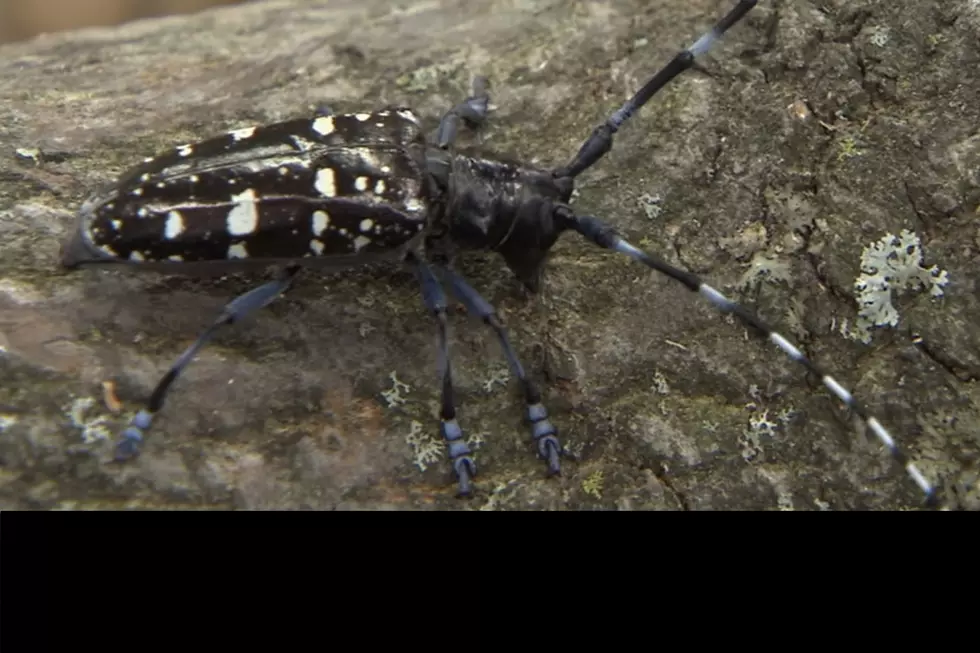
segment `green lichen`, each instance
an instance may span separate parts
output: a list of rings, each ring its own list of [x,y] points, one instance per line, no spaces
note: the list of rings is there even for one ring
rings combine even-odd
[[[602,493],[604,482],[604,474],[602,470],[595,470],[584,479],[581,485],[584,492],[598,500],[602,500]]]

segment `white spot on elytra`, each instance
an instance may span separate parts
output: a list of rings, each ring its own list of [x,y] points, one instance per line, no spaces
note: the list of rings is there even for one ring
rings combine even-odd
[[[323,211],[314,211],[312,218],[312,232],[317,235],[322,234],[326,229],[330,221],[328,212]]]
[[[313,131],[325,136],[333,132],[335,129],[333,117],[328,116],[326,117],[320,117],[314,120],[312,127]]]
[[[358,236],[353,240],[355,251],[358,251],[371,242],[371,239],[365,236]]]
[[[184,230],[185,227],[182,215],[177,211],[170,211],[167,215],[167,220],[165,226],[165,232],[164,234],[166,239],[173,239],[180,235]]]
[[[140,196],[144,193],[143,188],[139,187],[137,187],[132,191],[132,195],[135,196]]]
[[[361,122],[365,122],[369,120],[371,116],[370,114],[366,113],[357,113],[359,114],[355,114],[355,118],[359,121]]]
[[[226,255],[228,259],[237,258],[248,258],[248,255],[246,247],[244,243],[237,243],[230,246]]]
[[[193,146],[190,144],[184,144],[186,145],[181,145],[176,148],[177,154],[182,157],[190,156],[193,152]]]
[[[400,110],[396,113],[404,119],[414,124],[418,124],[418,119],[413,112],[406,110]]]
[[[236,203],[229,212],[226,221],[228,233],[232,235],[248,235],[255,231],[258,221],[258,211],[256,205],[256,192],[252,189],[248,189],[239,194],[233,194],[231,198]]]
[[[355,179],[355,187],[357,190],[362,192],[366,190],[368,186],[368,178],[364,176],[360,176]]]
[[[301,152],[306,152],[312,149],[314,145],[314,143],[306,139],[296,135],[292,135],[291,139],[295,144],[297,149]],[[316,124],[314,121],[314,130]]]
[[[237,141],[249,138],[253,136],[256,129],[253,125],[252,127],[249,127],[231,131],[227,134],[234,140],[232,141]]]
[[[374,193],[379,195],[384,193],[385,189],[385,185],[384,180],[378,180],[376,184],[374,189]]]
[[[368,232],[374,224],[372,220],[368,218],[361,220],[359,226],[360,232]]]
[[[312,240],[310,243],[310,248],[318,255],[322,254],[324,248],[324,244],[317,240]]]
[[[410,212],[416,212],[420,211],[423,207],[421,201],[416,198],[410,198],[405,201],[405,209]]]
[[[114,230],[118,231],[121,228],[122,224],[121,220],[116,219],[112,219],[114,220],[111,220],[111,224]]]
[[[360,148],[359,155],[362,165],[368,168],[373,169],[378,168],[381,164],[380,160],[377,157],[370,149],[364,148]]]
[[[178,262],[180,262],[184,261],[183,256],[177,255],[172,255],[168,257],[168,260]]]
[[[141,252],[133,250],[129,256],[129,260],[138,261],[145,261],[145,258]]]
[[[195,174],[190,176],[189,179],[192,183],[197,183],[199,180],[199,176]]]
[[[314,186],[318,192],[327,197],[332,197],[336,194],[335,177],[334,172],[330,167],[318,169]]]

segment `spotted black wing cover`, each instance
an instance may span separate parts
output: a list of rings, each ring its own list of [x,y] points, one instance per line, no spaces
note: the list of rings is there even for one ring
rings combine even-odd
[[[199,143],[183,145],[151,159],[124,175],[108,192],[89,201],[82,209],[81,231],[92,247],[108,258],[132,261],[215,261],[233,259],[287,259],[387,251],[404,244],[423,229],[426,217],[424,198],[424,142],[417,117],[405,108],[369,113],[347,114],[297,120],[238,130]]]

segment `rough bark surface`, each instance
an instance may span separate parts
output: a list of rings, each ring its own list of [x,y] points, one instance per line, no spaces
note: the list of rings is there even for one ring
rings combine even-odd
[[[920,493],[907,477],[798,365],[673,282],[567,235],[556,246],[541,295],[526,297],[496,256],[473,255],[459,267],[500,311],[530,372],[539,380],[569,453],[562,478],[547,478],[531,451],[519,401],[492,334],[460,313],[453,316],[453,352],[462,427],[478,445],[478,494],[468,502],[456,501],[445,457],[417,467],[417,449],[437,437],[435,330],[406,271],[380,267],[304,276],[290,294],[247,322],[225,330],[180,379],[136,463],[111,465],[109,442],[178,354],[230,298],[262,278],[239,275],[208,279],[58,269],[58,248],[83,197],[147,155],[234,128],[310,114],[319,103],[340,111],[407,103],[432,119],[466,94],[473,73],[491,77],[496,108],[486,129],[461,143],[482,153],[553,165],[566,162],[590,130],[650,74],[727,10],[727,1],[387,0],[330,1],[281,0],[42,38],[0,50],[0,508],[385,508],[883,509],[920,506]],[[581,211],[610,218],[630,239],[696,271],[753,306],[862,397],[891,429],[952,505],[977,507],[971,490],[980,448],[980,77],[980,5],[975,1],[772,0],[762,2],[695,69],[676,81],[619,133],[614,151],[582,180],[575,201]],[[912,292],[897,300],[899,327],[877,331],[870,347],[841,335],[857,314],[853,288],[863,247],[903,228],[920,235],[927,260],[950,273],[943,299]],[[101,395],[105,380],[115,380],[124,410],[113,415]],[[751,283],[763,256],[779,278]],[[393,375],[411,390],[391,395]]]

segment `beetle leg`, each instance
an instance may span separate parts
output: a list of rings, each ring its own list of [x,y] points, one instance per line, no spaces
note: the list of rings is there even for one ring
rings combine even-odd
[[[473,87],[473,95],[451,108],[443,117],[437,130],[435,140],[438,147],[442,149],[448,149],[455,140],[460,119],[470,128],[477,128],[485,122],[489,108],[488,80],[483,76],[474,78]]]
[[[540,392],[536,386],[528,377],[512,346],[505,329],[500,322],[492,305],[486,300],[457,273],[446,267],[438,267],[442,277],[450,286],[453,293],[466,307],[469,313],[478,317],[495,332],[502,348],[512,373],[520,382],[526,404],[526,417],[531,427],[532,435],[538,455],[547,462],[550,475],[560,473],[559,456],[562,448],[557,436],[557,429],[549,419],[547,410],[541,400]]]
[[[288,289],[300,268],[295,265],[284,271],[280,278],[257,287],[235,298],[227,304],[213,324],[209,327],[185,350],[159,382],[150,397],[145,407],[134,416],[116,444],[115,457],[116,461],[123,461],[138,455],[145,432],[151,425],[155,415],[162,407],[171,386],[181,373],[197,354],[210,340],[219,328],[234,323],[264,307]]]

